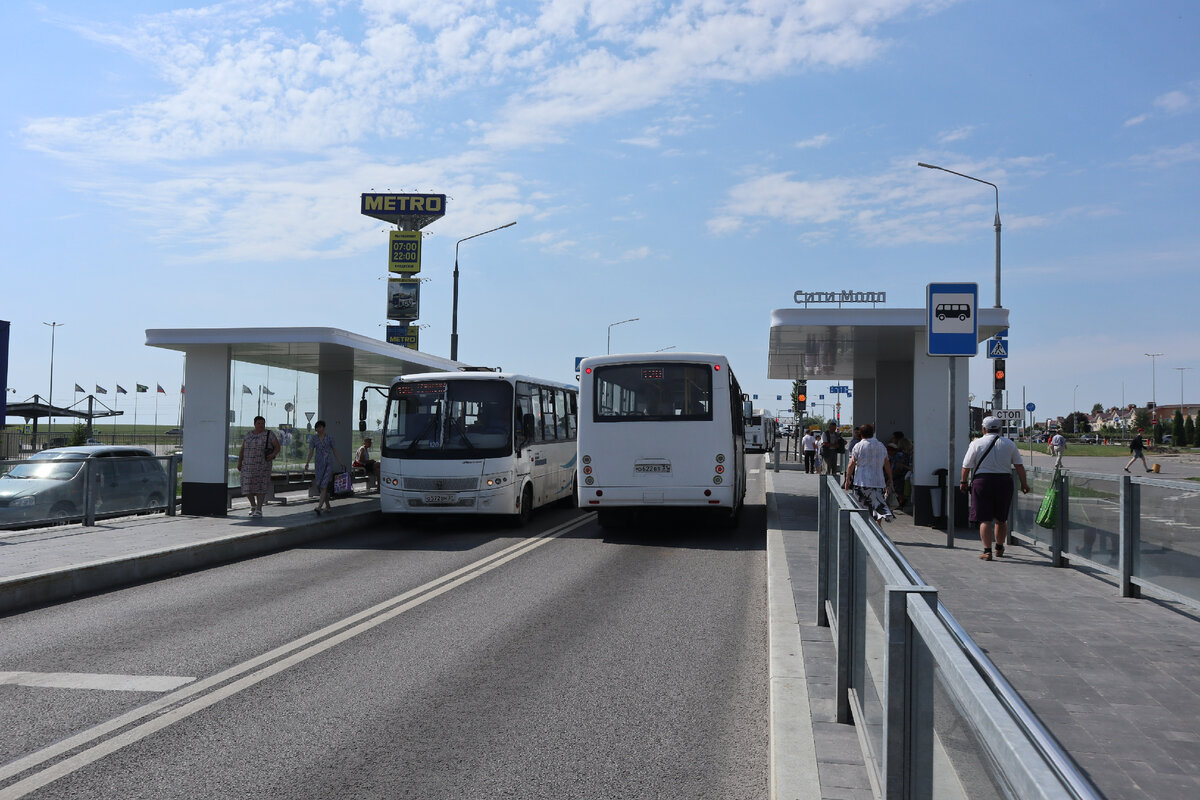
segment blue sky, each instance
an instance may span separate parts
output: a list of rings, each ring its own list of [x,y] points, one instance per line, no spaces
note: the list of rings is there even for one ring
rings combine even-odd
[[[1010,406],[1024,393],[1041,415],[1151,400],[1152,380],[1159,403],[1200,400],[1200,224],[1200,8],[1193,2],[1006,3],[944,0],[759,0],[475,2],[246,0],[212,4],[11,0],[0,11],[2,204],[3,284],[0,318],[12,321],[9,401],[48,390],[51,322],[57,320],[54,397],[61,404],[74,386],[161,384],[175,400],[183,357],[144,346],[146,328],[315,325],[383,337],[387,244],[386,226],[358,213],[363,191],[446,193],[447,215],[424,230],[421,350],[448,356],[454,241],[515,220],[517,225],[460,246],[460,359],[569,381],[575,356],[604,353],[610,322],[640,318],[612,329],[613,352],[669,348],[727,353],[744,387],[771,409],[790,384],[765,379],[770,311],[791,306],[795,289],[886,291],[890,307],[921,307],[930,281],[978,281],[983,305],[994,301],[994,194],[989,187],[915,165],[927,161],[998,184],[1003,231],[1003,302],[1011,311]],[[990,396],[990,364],[981,356],[971,361],[971,392]]]

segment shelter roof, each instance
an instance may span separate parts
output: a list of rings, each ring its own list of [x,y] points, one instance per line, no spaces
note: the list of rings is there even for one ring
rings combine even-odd
[[[877,363],[883,361],[912,361],[916,336],[924,336],[926,331],[926,308],[785,308],[772,311],[768,358],[768,378],[793,380],[818,378],[865,379],[874,377]],[[984,341],[1008,327],[1008,308],[979,308],[978,341]]]
[[[291,328],[199,328],[146,330],[146,345],[185,352],[196,345],[229,345],[231,358],[241,362],[311,373],[326,371],[352,371],[355,380],[387,384],[397,375],[415,372],[458,371],[465,364],[335,328],[321,327],[295,327]]]

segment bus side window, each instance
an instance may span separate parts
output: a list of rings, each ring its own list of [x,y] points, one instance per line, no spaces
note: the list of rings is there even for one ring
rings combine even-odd
[[[541,388],[541,421],[539,425],[540,441],[556,441],[555,426],[553,390],[546,388]]]
[[[568,392],[567,397],[568,404],[567,415],[568,437],[571,441],[577,439],[577,419],[578,409],[577,394],[573,392]]]
[[[556,389],[553,391],[555,410],[556,428],[556,436],[559,441],[565,441],[569,439],[568,428],[566,398],[566,394],[564,390]]]
[[[536,389],[529,384],[518,382],[517,387],[517,401],[515,413],[515,429],[517,433],[517,441],[520,442],[524,439],[523,422],[526,416],[532,416],[536,422],[539,417],[539,412],[535,407]],[[534,440],[536,441],[538,437],[535,429]]]

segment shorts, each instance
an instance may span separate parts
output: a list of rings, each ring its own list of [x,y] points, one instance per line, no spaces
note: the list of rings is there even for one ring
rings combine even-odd
[[[1014,486],[1011,474],[981,474],[976,476],[971,485],[971,501],[970,522],[975,523],[986,523],[994,521],[1007,522],[1014,490]]]

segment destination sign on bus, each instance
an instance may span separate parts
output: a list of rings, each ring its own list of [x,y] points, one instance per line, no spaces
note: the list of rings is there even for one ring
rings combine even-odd
[[[446,390],[446,382],[418,382],[412,383],[402,382],[397,384],[393,387],[395,396],[406,396],[424,394],[444,394]]]

